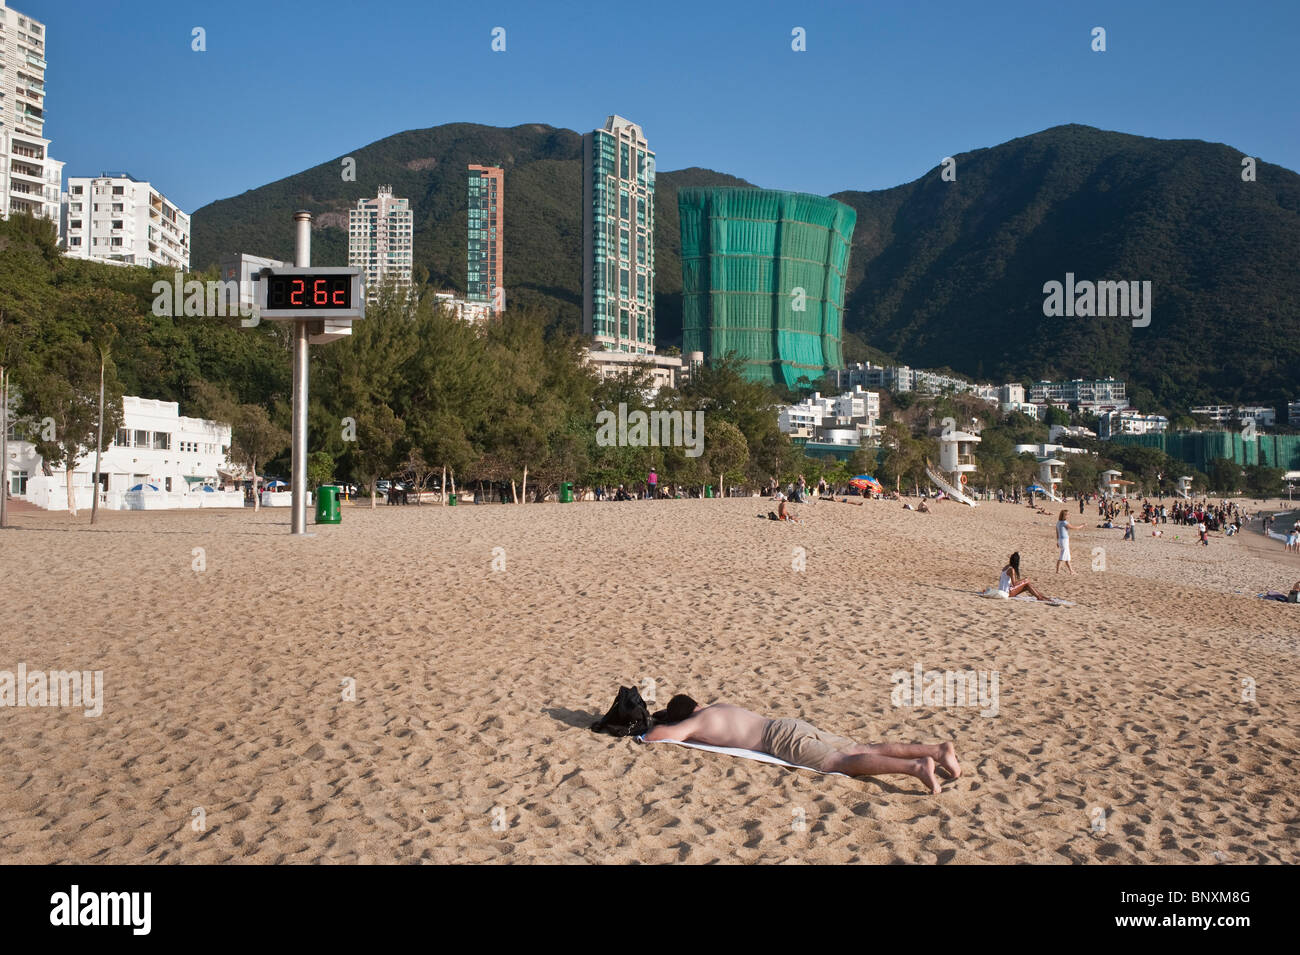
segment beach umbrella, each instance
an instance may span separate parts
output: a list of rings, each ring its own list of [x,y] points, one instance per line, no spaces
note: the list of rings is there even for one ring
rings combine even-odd
[[[883,493],[883,487],[877,480],[870,476],[864,474],[850,478],[849,485],[859,490],[864,490],[869,489],[879,493]]]
[[[1033,484],[1028,486],[1027,490],[1032,491],[1038,493],[1045,493],[1045,489],[1036,484]]]
[[[156,486],[151,484],[138,484],[129,488],[129,491],[142,491],[146,490],[157,491],[160,489]]]
[[[283,487],[287,486],[286,482],[278,480],[272,480],[272,481],[263,483],[262,486],[266,488]]]

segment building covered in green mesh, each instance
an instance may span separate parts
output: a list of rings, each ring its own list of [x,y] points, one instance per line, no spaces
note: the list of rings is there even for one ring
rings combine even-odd
[[[1124,434],[1114,436],[1111,440],[1115,444],[1157,448],[1172,457],[1192,465],[1204,473],[1209,473],[1212,461],[1218,458],[1229,459],[1242,466],[1259,465],[1286,470],[1300,470],[1300,436],[1259,434],[1249,438],[1236,431],[1211,432],[1199,431],[1183,431],[1157,434],[1136,435]]]
[[[856,220],[856,210],[835,200],[812,195],[751,188],[686,188],[678,191],[683,279],[683,353],[702,352],[706,362],[733,353],[742,360],[748,379],[794,386],[801,377],[814,382],[828,372],[842,367],[842,319],[850,243]]]

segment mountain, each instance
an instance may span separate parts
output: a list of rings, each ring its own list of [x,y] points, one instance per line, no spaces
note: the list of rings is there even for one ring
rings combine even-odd
[[[373,197],[379,185],[392,185],[394,195],[412,200],[415,272],[425,269],[436,286],[464,291],[466,280],[467,164],[501,165],[505,171],[506,284],[508,305],[539,305],[555,315],[557,323],[577,331],[581,323],[581,224],[582,138],[577,132],[539,124],[502,128],[470,124],[453,124],[396,134],[349,153],[355,164],[355,181],[343,181],[341,156],[300,173],[198,209],[192,217],[192,266],[199,270],[218,264],[223,256],[241,252],[293,260],[292,214],[301,208],[313,212],[312,261],[318,264],[346,264],[348,212],[360,198]],[[655,237],[657,324],[660,342],[680,341],[681,277],[676,189],[696,185],[751,185],[736,177],[691,167],[677,172],[657,172]]]
[[[1070,124],[955,157],[956,181],[943,181],[940,166],[913,182],[887,190],[834,195],[857,210],[845,324],[871,344],[916,367],[944,367],[998,381],[1043,377],[1125,376],[1140,405],[1175,407],[1206,402],[1300,398],[1300,175],[1260,161],[1254,182],[1242,181],[1242,153],[1221,144],[1151,139]],[[1080,280],[1151,281],[1151,325],[1136,329],[1127,318],[1044,318],[1044,283],[1065,281],[1067,271]]]
[[[940,166],[913,182],[882,191],[834,194],[859,212],[850,264],[845,326],[874,349],[917,367],[943,367],[991,381],[1114,375],[1128,379],[1132,398],[1146,410],[1222,401],[1280,402],[1300,389],[1300,175],[1275,165],[1258,162],[1255,182],[1242,182],[1242,153],[1222,144],[1151,139],[1070,124],[956,156],[956,181],[943,181]],[[343,182],[341,158],[195,211],[192,222],[193,266],[205,269],[233,251],[292,258],[292,212],[304,207],[314,212],[313,261],[344,264],[348,209],[385,183],[413,201],[415,266],[443,288],[465,288],[466,164],[483,163],[506,167],[506,302],[545,307],[558,325],[576,330],[581,314],[581,135],[538,123],[508,128],[453,124],[399,133],[354,151],[356,182]],[[676,191],[685,186],[751,185],[742,179],[706,169],[690,168],[657,174],[655,212],[657,338],[660,345],[680,344],[680,251]],[[1067,272],[1082,280],[1151,281],[1153,308],[1149,327],[1136,328],[1125,318],[1045,318],[1043,283],[1064,282]]]

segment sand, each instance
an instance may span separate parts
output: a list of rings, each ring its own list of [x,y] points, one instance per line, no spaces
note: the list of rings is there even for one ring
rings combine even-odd
[[[97,719],[70,708],[0,708],[0,863],[647,862],[1191,863],[1300,861],[1295,773],[1300,752],[1300,608],[1252,598],[1300,578],[1300,559],[1264,542],[1215,536],[1208,549],[1171,524],[1161,540],[1095,529],[1095,508],[1073,540],[1076,577],[1054,576],[1054,520],[1017,505],[940,506],[928,516],[885,502],[804,506],[799,527],[754,519],[768,503],[749,500],[344,509],[343,523],[294,540],[284,510],[103,513],[93,529],[85,516],[22,512],[0,536],[0,668],[103,670],[105,707]],[[834,778],[670,746],[648,746],[587,731],[619,687],[650,680],[661,706],[675,691],[805,720],[864,741],[956,741],[965,774],[932,797],[911,777]],[[893,706],[891,673],[923,669],[997,672],[998,714],[967,706]],[[1029,577],[1073,608],[978,598],[1015,548]]]

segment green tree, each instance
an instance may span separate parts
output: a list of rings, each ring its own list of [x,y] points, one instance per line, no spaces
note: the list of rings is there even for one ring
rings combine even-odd
[[[309,489],[316,490],[321,486],[331,484],[334,478],[335,462],[333,456],[329,452],[320,450],[309,453],[306,470]]]
[[[21,396],[20,415],[34,432],[36,452],[47,467],[65,471],[69,516],[77,515],[74,475],[78,462],[95,447],[98,431],[101,364],[98,350],[91,344],[75,340],[64,342],[47,355],[39,368],[28,366],[19,385]],[[112,433],[120,426],[122,411],[121,390],[110,362],[104,368],[105,409],[104,427]]]
[[[731,482],[742,483],[749,456],[746,439],[738,427],[724,419],[705,424],[707,429],[703,457],[708,475],[718,475],[718,496],[725,496],[727,488]]]

